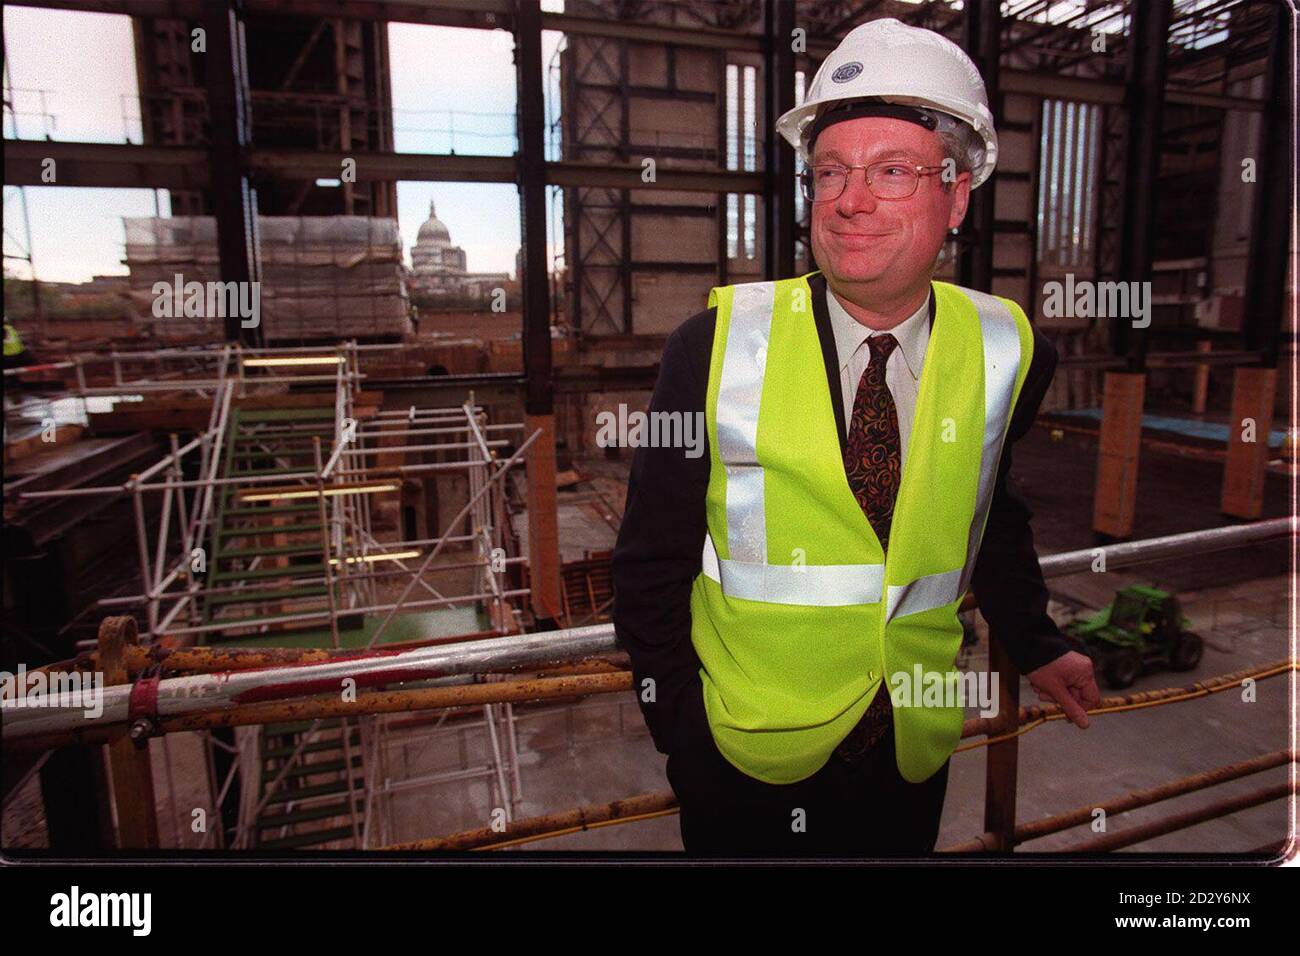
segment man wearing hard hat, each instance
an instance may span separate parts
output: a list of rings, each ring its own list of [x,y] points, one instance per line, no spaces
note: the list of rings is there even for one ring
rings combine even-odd
[[[688,852],[861,856],[930,853],[938,833],[951,754],[960,740],[965,705],[954,664],[964,633],[957,614],[964,594],[973,589],[991,632],[1044,700],[1058,703],[1080,728],[1099,699],[1088,658],[1072,651],[1049,616],[1026,506],[1006,488],[1011,445],[1029,429],[1055,369],[1056,352],[1012,301],[932,279],[946,237],[964,218],[970,191],[989,179],[997,159],[997,141],[980,73],[959,47],[935,33],[884,18],[854,28],[817,71],[805,101],[775,124],[806,163],[801,184],[811,208],[810,246],[819,269],[802,277],[715,287],[706,308],[668,338],[650,410],[703,415],[710,454],[692,458],[680,449],[640,447],[635,454],[614,566],[616,632],[632,659],[635,690],[679,801],[682,838]]]

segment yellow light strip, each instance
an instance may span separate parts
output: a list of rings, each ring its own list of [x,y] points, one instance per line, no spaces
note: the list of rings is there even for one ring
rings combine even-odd
[[[359,557],[349,557],[345,560],[350,564],[359,563],[372,563],[385,560],[392,561],[412,559],[420,557],[421,552],[417,550],[372,554]],[[339,559],[331,557],[330,561],[333,566],[339,564]]]
[[[308,365],[336,365],[344,361],[343,356],[302,356],[298,357],[270,358],[244,358],[243,365],[247,367],[303,366]]]
[[[255,502],[285,500],[307,498],[318,498],[321,493],[316,489],[306,488],[301,490],[283,491],[273,491],[249,494],[241,493],[238,498],[242,502]],[[326,487],[323,493],[325,497],[348,494],[372,494],[398,490],[400,485],[391,483],[366,485],[343,487]]]

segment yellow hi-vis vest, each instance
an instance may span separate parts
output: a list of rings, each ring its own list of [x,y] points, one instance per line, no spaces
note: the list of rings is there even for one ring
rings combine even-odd
[[[707,302],[718,309],[705,408],[711,463],[706,499],[707,527],[702,569],[691,593],[692,641],[700,659],[705,708],[717,750],[738,769],[773,785],[796,782],[814,774],[858,721],[887,676],[894,691],[894,737],[899,772],[912,783],[935,774],[956,747],[964,720],[961,704],[934,692],[922,706],[906,706],[899,689],[919,676],[952,692],[959,675],[954,666],[963,633],[956,611],[969,584],[985,525],[1007,426],[1032,358],[1033,332],[1022,310],[1009,300],[935,281],[936,310],[892,521],[887,558],[846,477],[807,275],[792,279],[714,287]]]
[[[3,353],[5,357],[11,357],[19,355],[24,351],[24,349],[20,335],[14,327],[5,321],[4,329]]]

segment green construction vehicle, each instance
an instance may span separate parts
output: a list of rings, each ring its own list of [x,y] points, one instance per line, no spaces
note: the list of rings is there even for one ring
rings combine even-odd
[[[1148,668],[1162,666],[1177,670],[1192,670],[1199,663],[1203,650],[1202,638],[1188,630],[1190,622],[1182,615],[1177,599],[1171,594],[1146,585],[1133,585],[1118,591],[1112,604],[1090,617],[1071,622],[1064,630],[1082,652],[1092,658],[1111,689],[1127,688]]]

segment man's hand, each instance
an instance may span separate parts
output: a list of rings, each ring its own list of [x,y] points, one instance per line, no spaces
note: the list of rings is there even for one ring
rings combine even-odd
[[[1089,727],[1089,720],[1085,711],[1100,705],[1100,693],[1095,681],[1093,662],[1087,655],[1071,651],[1030,672],[1027,676],[1041,701],[1058,704],[1069,719],[1081,729]]]

